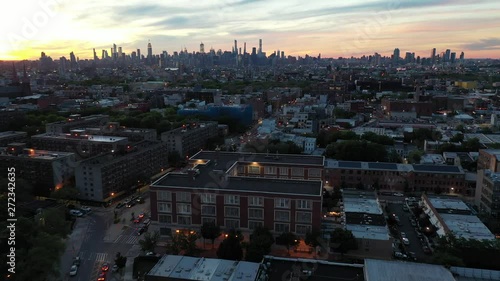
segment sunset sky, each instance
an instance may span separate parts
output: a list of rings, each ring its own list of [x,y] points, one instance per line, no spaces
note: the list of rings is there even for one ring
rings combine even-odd
[[[465,51],[466,58],[500,58],[500,0],[351,0],[347,1],[299,0],[195,0],[172,1],[168,0],[130,1],[93,0],[81,1],[57,0],[34,0],[12,1],[8,0],[2,3],[4,8],[0,20],[0,60],[25,59],[37,59],[42,51],[54,59],[66,56],[73,50],[80,59],[91,58],[93,47],[100,58],[102,49],[109,50],[114,43],[122,47],[127,54],[139,48],[144,55],[149,39],[155,55],[165,50],[169,53],[186,48],[190,52],[199,50],[199,43],[204,42],[206,52],[211,48],[230,51],[236,39],[240,48],[247,42],[247,52],[258,45],[259,38],[263,39],[263,50],[269,54],[276,50],[284,51],[286,55],[303,56],[307,54],[315,56],[321,53],[322,57],[345,57],[367,55],[377,52],[383,55],[390,55],[397,46],[401,51],[401,57],[409,50],[423,57],[428,57],[432,48],[436,48],[438,54],[447,49],[458,54]]]

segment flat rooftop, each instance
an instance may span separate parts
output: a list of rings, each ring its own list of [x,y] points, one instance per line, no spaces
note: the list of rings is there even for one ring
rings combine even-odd
[[[299,180],[277,179],[249,177],[226,176],[224,171],[214,171],[215,165],[209,162],[205,165],[197,165],[200,174],[194,177],[190,176],[186,173],[168,173],[157,181],[152,184],[152,186],[159,187],[171,187],[183,189],[189,188],[196,189],[206,189],[239,191],[240,192],[252,192],[273,193],[299,195],[322,196],[322,181]]]
[[[325,162],[325,169],[349,169],[372,170],[390,171],[401,172],[416,172],[439,173],[448,173],[463,174],[464,172],[461,167],[457,166],[442,165],[422,164],[402,164],[383,162],[371,162],[349,161],[339,161],[331,159],[327,159]]]
[[[23,153],[16,155],[8,154],[7,151],[7,147],[0,147],[0,156],[7,157],[23,158],[27,158],[45,160],[52,160],[54,159],[68,157],[74,155],[74,153],[67,152],[53,151],[42,150],[30,149],[23,149]]]
[[[444,197],[436,197],[428,196],[427,198],[434,208],[439,211],[440,209],[445,210],[457,210],[470,211],[470,208],[461,200],[456,198]]]
[[[284,258],[278,257],[265,256],[263,261],[264,273],[269,278],[265,280],[297,280],[320,281],[339,281],[354,280],[358,281],[369,280],[363,278],[363,264],[348,264],[329,262],[321,260]],[[295,279],[291,277],[298,277],[301,279]]]
[[[63,134],[59,134],[43,133],[45,134],[40,134],[32,136],[32,138],[52,139],[67,140],[72,140],[76,141],[83,140],[87,140],[91,142],[114,143],[121,142],[125,142],[129,139],[125,137],[113,136],[91,135],[83,134],[79,136],[81,137],[72,137],[70,133]]]
[[[451,272],[444,267],[439,265],[428,264],[398,261],[377,260],[371,259],[365,259],[364,279],[371,281],[447,281],[456,281]]]
[[[0,139],[3,138],[14,136],[27,136],[27,133],[22,131],[3,131],[5,132],[0,132]]]
[[[496,238],[491,232],[481,221],[477,216],[473,215],[447,214],[445,213],[439,213],[444,222],[451,232],[455,234],[458,237],[462,237],[467,239],[486,240],[492,240]]]
[[[164,255],[159,261],[149,272],[147,275],[152,276],[163,277],[178,280],[194,280],[217,281],[229,281],[233,280],[250,281],[255,281],[259,270],[260,264],[251,262],[239,261],[233,261],[220,259],[202,258],[173,255]]]
[[[457,267],[450,267],[450,271],[454,274],[457,281],[483,281],[500,280],[500,271],[473,268]]]
[[[362,239],[384,240],[388,240],[392,237],[390,237],[388,228],[385,226],[363,225],[346,223],[346,229],[349,230],[353,233],[354,237]]]
[[[234,152],[199,151],[189,159],[196,160],[198,159],[203,160],[217,160],[217,162],[222,164],[227,167],[232,166],[234,162],[239,162],[250,163],[254,162],[261,163],[295,165],[314,165],[324,167],[324,157],[322,156],[287,154],[246,153]]]

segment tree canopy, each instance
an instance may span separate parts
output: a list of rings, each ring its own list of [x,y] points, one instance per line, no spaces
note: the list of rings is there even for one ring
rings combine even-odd
[[[331,234],[330,239],[332,243],[337,244],[334,247],[336,250],[343,254],[347,253],[350,250],[355,250],[359,247],[358,246],[357,242],[354,236],[350,230],[348,230],[340,228],[336,228]]]
[[[253,232],[250,237],[250,241],[247,246],[246,250],[246,254],[245,258],[247,261],[258,262],[262,261],[264,255],[270,254],[272,244],[274,243],[274,239],[272,233],[267,228],[263,227],[257,227]]]
[[[234,260],[242,260],[243,256],[243,249],[241,243],[242,237],[240,232],[232,230],[228,233],[226,238],[222,242],[217,250],[217,257],[221,259]]]
[[[212,244],[212,248],[214,247],[214,243],[215,239],[219,237],[221,234],[221,230],[219,226],[212,222],[207,222],[209,223],[204,223],[201,227],[201,235],[204,239],[208,239],[211,240]]]

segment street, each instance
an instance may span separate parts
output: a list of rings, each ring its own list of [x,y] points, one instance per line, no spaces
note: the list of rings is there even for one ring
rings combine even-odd
[[[140,252],[138,243],[142,236],[137,236],[137,229],[141,224],[135,224],[131,221],[132,213],[136,216],[141,213],[149,213],[149,198],[147,198],[143,204],[138,204],[129,208],[115,209],[116,204],[106,208],[100,208],[94,207],[92,212],[83,217],[77,218],[77,223],[73,232],[68,238],[66,245],[66,251],[61,258],[60,267],[60,280],[91,281],[95,281],[101,273],[101,265],[106,262],[112,267],[116,256],[118,252],[130,259],[135,258]],[[74,259],[76,256],[80,256],[80,265],[76,276],[70,277],[69,271]],[[107,273],[107,281],[123,280],[118,273],[113,273],[110,269]],[[113,223],[115,210],[119,214],[120,222],[116,224]]]

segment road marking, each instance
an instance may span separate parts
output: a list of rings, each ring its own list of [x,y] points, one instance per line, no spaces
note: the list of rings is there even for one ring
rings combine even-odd
[[[109,254],[105,253],[97,253],[96,256],[96,261],[103,262],[107,260],[107,255]]]
[[[118,243],[121,239],[123,236],[124,235],[119,235],[114,241],[113,243]]]

